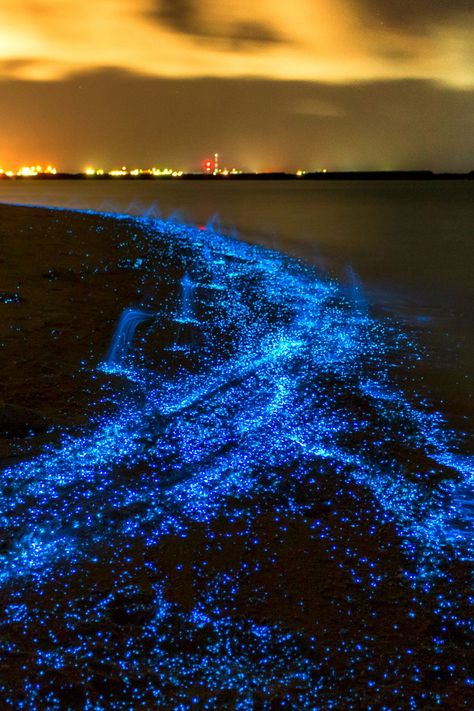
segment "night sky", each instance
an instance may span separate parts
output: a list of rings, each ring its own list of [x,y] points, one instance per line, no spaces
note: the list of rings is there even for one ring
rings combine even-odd
[[[395,169],[472,170],[474,159],[474,0],[167,0],[0,0],[0,168],[36,163],[52,163],[64,171],[96,167],[168,165],[176,169],[198,170],[204,157],[219,150],[223,166],[252,170]]]

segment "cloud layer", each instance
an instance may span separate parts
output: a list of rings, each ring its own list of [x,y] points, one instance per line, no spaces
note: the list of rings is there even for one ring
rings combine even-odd
[[[0,77],[28,80],[60,80],[72,75],[102,68],[117,68],[155,77],[255,77],[269,79],[315,81],[337,83],[390,79],[427,79],[466,88],[474,86],[474,12],[471,0],[415,0],[258,0],[140,0],[101,0],[97,3],[69,0],[0,0]]]

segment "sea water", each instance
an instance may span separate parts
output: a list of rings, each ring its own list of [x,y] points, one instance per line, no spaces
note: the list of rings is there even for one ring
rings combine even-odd
[[[426,376],[429,394],[457,418],[473,417],[472,382],[474,375],[474,340],[471,333],[474,320],[474,181],[184,181],[134,181],[130,180],[84,181],[6,181],[0,181],[0,202],[97,210],[109,212],[156,215],[203,225],[214,224],[218,216],[223,229],[237,232],[242,239],[272,247],[302,258],[346,283],[348,290],[356,288],[372,308],[393,317],[415,331],[420,344],[428,350]]]

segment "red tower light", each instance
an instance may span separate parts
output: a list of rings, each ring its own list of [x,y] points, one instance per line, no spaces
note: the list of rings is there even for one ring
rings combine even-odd
[[[214,170],[215,165],[213,160],[211,159],[206,159],[203,163],[204,171],[207,173],[212,173]]]

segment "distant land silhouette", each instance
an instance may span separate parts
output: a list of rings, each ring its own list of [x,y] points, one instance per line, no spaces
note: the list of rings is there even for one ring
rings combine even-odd
[[[320,172],[306,172],[300,175],[294,173],[278,172],[243,173],[224,175],[220,174],[186,173],[178,177],[169,175],[154,176],[149,174],[114,176],[108,174],[91,176],[81,172],[77,173],[70,173],[60,172],[54,175],[46,174],[39,174],[35,176],[12,176],[0,175],[0,179],[11,180],[96,180],[130,180],[134,181],[147,180],[199,180],[212,181],[293,180],[297,181],[308,180],[327,181],[350,180],[474,180],[474,170],[467,173],[438,173],[428,170],[419,170],[417,171],[342,171]]]

